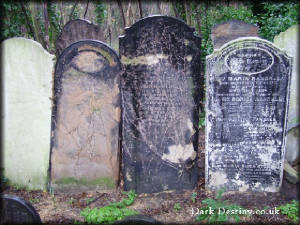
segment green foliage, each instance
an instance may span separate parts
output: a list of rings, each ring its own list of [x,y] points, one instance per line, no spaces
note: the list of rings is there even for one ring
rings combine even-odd
[[[259,32],[260,36],[270,41],[273,41],[274,37],[280,33],[286,30],[291,26],[299,23],[298,18],[299,20],[299,3],[287,2],[283,3],[278,3],[262,2],[261,4],[263,8],[263,14],[258,14],[257,19],[260,25],[260,30]]]
[[[180,203],[175,203],[174,206],[174,208],[177,212],[180,211],[181,207]]]
[[[2,24],[0,32],[0,41],[1,41],[7,38],[19,36],[23,36],[22,34],[22,30],[26,29],[25,26],[26,23],[24,14],[22,12],[21,6],[19,2],[11,1],[2,1],[0,4],[1,8],[0,12],[0,16],[2,21]]]
[[[199,122],[199,128],[201,128],[205,126],[205,111],[203,111],[200,113]]]
[[[199,221],[205,220],[209,223],[222,222],[226,222],[231,218],[229,217],[233,217],[236,222],[240,222],[240,216],[246,214],[240,214],[240,211],[245,209],[237,205],[229,204],[227,200],[223,201],[221,200],[224,190],[220,189],[222,190],[219,190],[216,196],[216,200],[209,198],[204,199],[202,202],[208,206],[200,208],[200,210],[205,211],[213,211],[213,213],[212,214],[206,213],[201,214],[196,217],[196,220]],[[222,209],[222,211],[235,212],[233,213],[219,213],[219,209]]]
[[[111,203],[108,205],[101,208],[96,208],[92,209],[90,208],[86,208],[80,212],[80,215],[84,217],[85,222],[89,223],[90,224],[110,224],[117,220],[120,220],[127,216],[139,214],[135,211],[127,208],[127,206],[128,206],[132,205],[137,195],[136,196],[135,192],[131,190],[132,191],[126,192],[123,193],[127,195],[127,198],[122,199],[120,202]]]
[[[103,24],[107,15],[107,12],[105,4],[100,0],[96,0],[94,4],[95,4],[96,21],[96,23],[100,25],[101,24]]]
[[[196,201],[197,196],[197,192],[193,192],[191,196],[191,199],[194,204]]]
[[[289,219],[293,220],[294,223],[299,222],[300,214],[299,205],[299,201],[295,200],[294,200],[290,203],[288,203],[284,205],[279,206],[278,208],[282,214],[287,215]]]

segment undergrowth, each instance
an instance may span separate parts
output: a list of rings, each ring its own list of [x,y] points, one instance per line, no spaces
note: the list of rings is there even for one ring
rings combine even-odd
[[[87,208],[83,209],[80,213],[80,215],[84,217],[84,221],[89,224],[111,224],[117,220],[121,220],[127,216],[134,215],[138,214],[138,212],[134,210],[129,209],[126,207],[132,205],[137,195],[136,195],[135,191],[130,190],[132,191],[126,192],[122,192],[127,195],[127,198],[122,199],[120,202],[115,202],[101,208]]]

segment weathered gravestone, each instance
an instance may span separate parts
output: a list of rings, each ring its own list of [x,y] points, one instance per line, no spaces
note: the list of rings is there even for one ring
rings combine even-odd
[[[293,62],[293,66],[291,82],[291,89],[290,94],[289,109],[287,127],[288,135],[287,133],[286,151],[285,158],[291,163],[296,163],[299,156],[299,54],[297,51],[299,48],[299,25],[294,25],[287,30],[274,37],[274,44],[285,51],[294,58]]]
[[[121,78],[122,94],[122,156],[124,183],[124,190],[134,189],[139,193],[149,193],[172,189],[193,189],[197,181],[197,169],[195,161],[197,152],[198,118],[200,70],[200,38],[193,35],[194,30],[178,19],[162,16],[154,16],[140,20],[125,31],[125,36],[120,37],[120,50],[121,60],[124,66],[124,72]]]
[[[4,195],[2,196],[1,197],[1,215],[0,224],[40,224],[41,220],[39,215],[34,208],[30,203],[16,196],[8,195]]]
[[[258,33],[259,29],[257,26],[250,24],[243,22],[245,21],[234,20],[230,20],[216,25],[212,27],[211,34],[211,38],[213,43],[214,49],[218,49],[219,48],[226,43],[237,38],[244,37],[258,37]]]
[[[120,71],[121,67],[118,55],[108,46],[101,42],[95,41],[87,40],[77,42],[66,48],[60,56],[57,62],[55,70],[55,106],[53,110],[51,172],[51,184],[53,188],[60,190],[66,190],[75,189],[80,190],[97,188],[104,189],[115,187],[118,177],[119,171],[118,148],[120,113],[120,104],[119,83]]]
[[[4,95],[3,102],[2,120],[3,128],[3,158],[4,176],[8,178],[12,184],[23,186],[29,189],[46,189],[47,181],[47,173],[49,166],[50,134],[51,126],[51,107],[52,87],[52,75],[54,63],[54,56],[45,51],[41,45],[35,41],[23,38],[13,38],[5,40],[1,44],[2,59],[3,95]]]
[[[69,21],[64,27],[60,35],[56,41],[56,50],[58,55],[61,54],[64,49],[73,43],[77,42],[77,41],[90,39],[93,40],[103,41],[105,40],[104,36],[103,31],[100,26],[91,23],[90,21],[86,20],[78,19],[77,19]]]
[[[273,192],[278,191],[281,186],[284,154],[286,125],[291,69],[291,58],[277,48],[270,42],[257,38],[239,38],[225,45],[207,58],[206,129],[206,187],[213,190],[222,189],[238,191],[268,191]]]

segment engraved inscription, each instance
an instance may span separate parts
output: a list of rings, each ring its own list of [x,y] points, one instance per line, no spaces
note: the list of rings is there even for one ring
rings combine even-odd
[[[225,64],[231,72],[235,73],[246,74],[254,74],[261,73],[268,70],[272,65],[274,63],[274,59],[272,55],[267,51],[263,49],[255,48],[241,48],[243,49],[238,49],[233,51],[226,56],[225,59]]]
[[[278,191],[281,183],[284,148],[285,127],[287,115],[288,95],[290,76],[290,60],[286,55],[275,48],[269,42],[256,38],[244,38],[225,46],[220,52],[207,58],[207,101],[206,133],[207,159],[206,184],[208,188],[213,189],[225,188],[227,190],[248,191]]]

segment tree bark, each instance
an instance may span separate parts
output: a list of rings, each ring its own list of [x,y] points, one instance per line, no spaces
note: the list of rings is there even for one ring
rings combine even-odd
[[[119,0],[117,0],[118,5],[119,7],[120,13],[122,17],[123,23],[123,28],[125,28],[127,26],[126,21],[126,20],[123,7],[122,4],[123,3]]]
[[[88,10],[89,4],[89,0],[87,0],[87,3],[84,15],[84,20],[86,17],[87,12]]]
[[[49,26],[48,11],[48,2],[49,1],[45,0],[43,2],[44,15],[45,29],[45,37],[44,35],[45,47],[48,51],[49,49]]]
[[[39,3],[37,2],[29,2],[29,9],[31,16],[31,17],[33,24],[33,29],[38,42],[42,44],[43,47],[45,47],[45,43],[44,40],[43,35],[40,28],[41,28],[41,25],[37,15],[38,14],[38,10],[37,8]]]
[[[186,19],[187,24],[190,26],[191,26],[191,14],[190,10],[191,12],[190,3],[186,0],[184,0],[184,4]]]
[[[26,22],[28,30],[29,30],[35,41],[36,40],[37,42],[37,38],[36,36],[33,28],[31,24],[28,16],[26,10],[25,6],[23,1],[20,1],[22,11],[25,17]]]
[[[75,9],[79,2],[79,0],[77,0],[75,4],[73,5],[72,10],[69,16],[69,21],[72,20],[73,12],[74,14]]]

